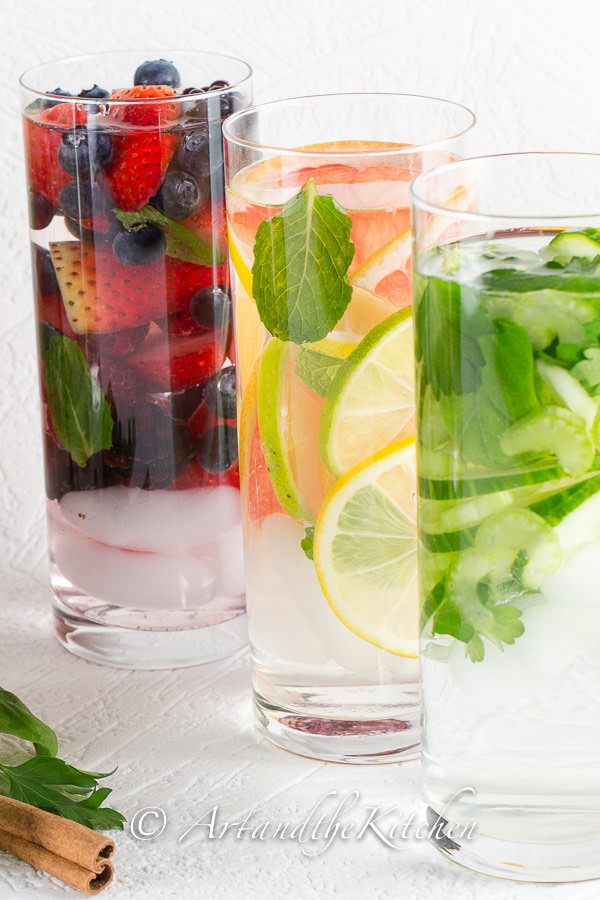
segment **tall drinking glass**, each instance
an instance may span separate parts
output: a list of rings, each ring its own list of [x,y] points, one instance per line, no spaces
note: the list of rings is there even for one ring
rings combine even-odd
[[[456,162],[419,177],[413,185],[415,245],[415,307],[418,421],[419,559],[422,618],[421,669],[422,673],[424,790],[435,824],[435,841],[444,852],[469,868],[514,879],[552,882],[600,877],[600,596],[598,586],[600,548],[600,155],[536,153],[499,156]],[[446,200],[460,190],[468,197],[469,212],[456,212]]]
[[[56,635],[68,649],[91,660],[126,667],[155,668],[189,665],[223,656],[246,644],[246,631],[236,432],[235,383],[227,258],[221,121],[250,100],[250,68],[239,60],[206,52],[123,51],[62,60],[33,68],[22,77],[23,116],[44,437],[50,567]]]
[[[413,363],[411,311],[411,236],[409,228],[409,183],[416,173],[462,153],[463,137],[475,121],[468,109],[440,100],[400,95],[348,94],[309,97],[267,104],[232,116],[225,124],[228,229],[234,286],[234,311],[240,416],[240,469],[255,710],[259,729],[275,743],[304,755],[347,762],[377,762],[415,756],[418,747],[417,604],[414,488]]]

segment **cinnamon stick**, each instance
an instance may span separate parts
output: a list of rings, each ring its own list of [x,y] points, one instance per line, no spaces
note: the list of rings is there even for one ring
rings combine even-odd
[[[89,894],[97,893],[109,884],[113,875],[113,866],[110,860],[115,848],[114,841],[88,827],[8,797],[0,796],[0,845],[36,867]]]

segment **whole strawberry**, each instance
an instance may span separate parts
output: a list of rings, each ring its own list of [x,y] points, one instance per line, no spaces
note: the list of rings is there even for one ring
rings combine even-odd
[[[118,129],[113,138],[113,158],[106,170],[106,176],[117,206],[124,211],[136,211],[145,206],[158,190],[177,146],[178,134],[168,130],[178,117],[178,106],[176,102],[169,102],[169,98],[176,96],[174,89],[165,85],[139,85],[131,88],[113,92],[111,99],[121,101],[127,100],[136,101],[129,104],[120,102],[112,105],[106,121]]]

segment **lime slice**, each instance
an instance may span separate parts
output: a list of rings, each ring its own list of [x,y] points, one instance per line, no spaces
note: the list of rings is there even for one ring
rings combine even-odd
[[[501,449],[509,456],[527,453],[548,454],[555,456],[565,472],[573,476],[584,474],[592,465],[595,455],[593,446],[587,434],[585,420],[571,411],[562,407],[546,406],[533,412],[509,427],[500,440]]]
[[[350,355],[336,374],[326,397],[319,432],[319,451],[325,464],[333,474],[339,476],[362,460],[392,443],[414,434],[414,365],[412,321],[409,308],[398,311],[371,330]]]
[[[324,401],[309,388],[294,372],[299,346],[273,338],[265,346],[258,373],[257,405],[258,425],[268,471],[275,494],[283,509],[293,518],[313,522],[326,491],[334,480],[320,461],[318,450],[318,426]]]
[[[415,458],[414,439],[408,439],[391,446],[355,466],[336,482],[325,497],[316,522],[314,537],[314,562],[322,589],[333,611],[353,633],[375,645],[401,656],[416,657],[418,650],[419,617],[417,591],[417,563],[416,512],[414,502],[415,476]]]

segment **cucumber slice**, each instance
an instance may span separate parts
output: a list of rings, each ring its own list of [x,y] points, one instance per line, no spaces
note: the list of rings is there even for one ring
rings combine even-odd
[[[530,484],[537,484],[563,478],[565,474],[564,470],[557,466],[542,465],[538,467],[529,467],[506,472],[484,472],[480,474],[473,473],[470,477],[462,477],[456,473],[446,478],[432,478],[420,477],[419,482],[419,495],[425,499],[461,501],[466,498],[516,488]]]
[[[528,560],[519,575],[526,590],[538,590],[545,579],[554,573],[560,566],[562,559],[562,552],[558,539],[550,527],[542,517],[527,509],[514,509],[505,511],[489,518],[478,529],[475,544],[476,550],[487,558],[489,565],[488,572],[497,583],[509,577],[517,556],[522,555]]]
[[[580,232],[564,232],[556,236],[550,243],[543,254],[545,258],[556,260],[567,265],[575,257],[593,260],[600,255],[600,233],[595,230],[589,230],[598,234],[598,238],[592,237],[590,233]]]
[[[578,380],[571,375],[566,369],[538,359],[536,363],[537,371],[546,384],[552,388],[569,409],[585,421],[589,433],[592,431],[598,412],[598,402],[592,398]]]
[[[595,454],[593,445],[587,433],[585,420],[570,410],[560,407],[546,406],[533,412],[509,427],[499,440],[503,452],[510,456],[532,453],[538,455],[554,455],[565,472],[574,477],[584,474],[593,465]]]
[[[534,504],[530,505],[529,509],[543,518],[552,527],[563,521],[567,516],[583,504],[591,497],[600,491],[600,475],[594,475],[561,491],[553,494]]]
[[[542,290],[521,293],[496,291],[492,292],[483,291],[481,299],[491,318],[507,318],[524,328],[535,350],[545,350],[557,337],[560,343],[583,345],[586,340],[584,325],[598,317],[597,305],[600,301],[600,296],[595,302],[578,293],[547,288]]]

